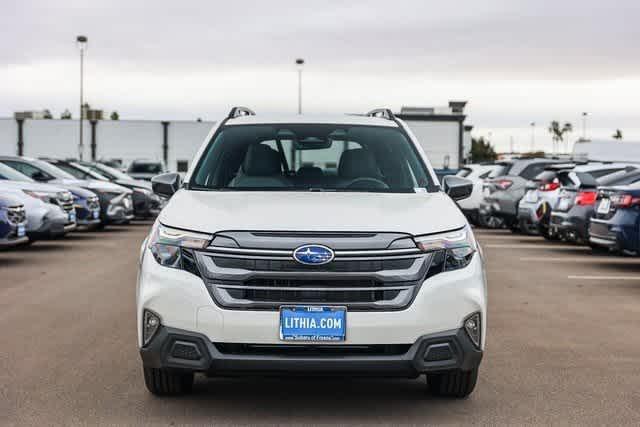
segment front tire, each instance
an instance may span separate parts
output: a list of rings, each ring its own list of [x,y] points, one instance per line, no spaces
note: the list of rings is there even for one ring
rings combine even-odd
[[[478,367],[470,371],[453,370],[437,373],[427,373],[427,382],[430,392],[436,396],[442,397],[465,398],[474,390],[477,381],[478,373]]]
[[[159,396],[176,396],[189,393],[192,389],[194,378],[193,373],[176,372],[163,369],[151,368],[144,367],[144,374],[145,384],[148,390],[153,394]]]

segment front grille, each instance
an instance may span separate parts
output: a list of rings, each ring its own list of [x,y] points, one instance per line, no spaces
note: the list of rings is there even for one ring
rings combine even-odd
[[[92,211],[96,210],[100,208],[99,199],[97,196],[92,196],[88,198],[87,199],[87,209],[91,211]]]
[[[190,271],[202,277],[213,299],[221,306],[232,309],[276,310],[283,305],[328,304],[345,306],[350,310],[397,310],[405,308],[410,304],[426,276],[434,255],[421,253],[412,241],[408,244],[397,244],[398,240],[406,240],[406,236],[389,233],[347,234],[343,237],[338,233],[325,234],[320,237],[305,233],[228,233],[226,242],[241,241],[244,247],[230,247],[214,246],[202,251],[189,252],[187,262]],[[294,249],[309,242],[322,244],[334,249],[336,259],[326,264],[317,266],[300,264],[292,258]],[[372,244],[371,249],[364,248],[361,239],[367,239],[366,244]]]
[[[26,213],[25,209],[23,205],[8,207],[7,210],[7,217],[9,222],[14,225],[23,224],[26,220]]]
[[[305,345],[303,344],[297,345],[275,344],[277,345],[259,344],[221,343],[213,343],[216,348],[220,353],[232,355],[279,356],[315,357],[330,356],[355,356],[359,355],[380,356],[393,356],[406,354],[412,345]]]
[[[339,272],[374,272],[384,270],[397,270],[409,268],[413,262],[413,259],[401,259],[379,260],[373,259],[349,261],[335,261],[327,265],[317,266],[304,265],[299,263],[294,260],[280,260],[248,258],[231,258],[219,257],[213,256],[212,260],[218,267],[241,269],[256,271],[316,271]]]

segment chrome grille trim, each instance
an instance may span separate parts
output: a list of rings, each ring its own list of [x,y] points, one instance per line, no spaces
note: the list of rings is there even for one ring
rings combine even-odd
[[[402,249],[366,250],[335,250],[334,252],[336,259],[342,257],[371,257],[415,254],[419,254],[420,250],[417,248],[404,248]],[[259,249],[237,248],[214,246],[208,246],[208,250],[217,254],[228,254],[253,255],[275,257],[293,257],[293,250],[281,250]]]
[[[13,206],[6,208],[8,221],[13,225],[23,224],[26,220],[26,212],[24,206],[20,205],[21,206]]]

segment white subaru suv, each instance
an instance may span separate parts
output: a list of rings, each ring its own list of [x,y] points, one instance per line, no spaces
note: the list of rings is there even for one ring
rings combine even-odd
[[[141,248],[137,293],[138,341],[147,389],[156,395],[174,395],[190,391],[196,375],[349,375],[417,377],[425,373],[430,392],[440,396],[465,397],[474,390],[486,336],[486,283],[482,253],[467,222],[454,201],[470,195],[472,182],[456,176],[446,176],[441,186],[414,134],[387,109],[375,110],[366,115],[262,117],[243,107],[235,107],[209,134],[182,183],[179,174],[163,174],[151,180],[155,193],[170,198]]]

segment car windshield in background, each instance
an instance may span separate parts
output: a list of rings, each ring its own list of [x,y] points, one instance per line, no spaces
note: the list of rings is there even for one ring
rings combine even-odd
[[[42,160],[32,160],[33,165],[57,179],[65,179],[76,180],[77,178],[65,171],[58,167],[52,165]]]
[[[132,163],[127,171],[131,173],[158,174],[162,173],[162,166],[158,163]]]
[[[128,175],[115,168],[106,165],[98,164],[92,164],[88,165],[85,165],[96,172],[107,177],[108,178],[113,180],[117,179],[126,180],[131,180],[132,178]]]
[[[34,182],[32,179],[10,167],[4,164],[0,163],[0,180],[20,181],[23,182]]]
[[[189,187],[197,190],[314,191],[416,192],[434,188],[430,175],[412,145],[399,129],[386,127],[318,124],[262,125],[227,126],[217,133],[214,141],[209,145],[195,169]]]

